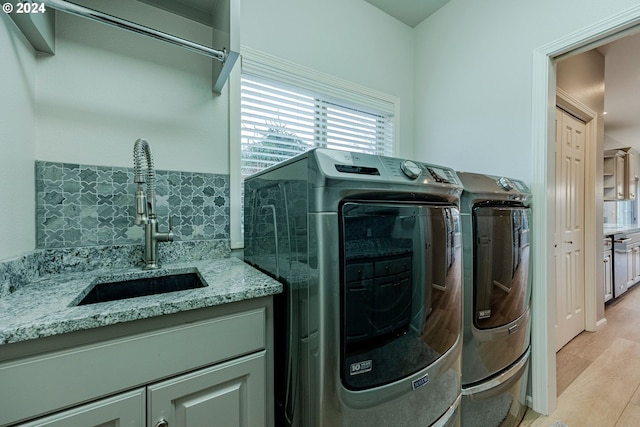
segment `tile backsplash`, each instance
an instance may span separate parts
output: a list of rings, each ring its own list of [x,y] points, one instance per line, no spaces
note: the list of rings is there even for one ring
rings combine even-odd
[[[94,166],[37,161],[35,165],[36,195],[36,249],[31,253],[0,261],[0,298],[10,294],[34,280],[47,275],[69,272],[87,272],[105,269],[137,267],[143,265],[144,232],[142,226],[134,225],[134,197],[137,187],[133,180],[133,168]],[[156,171],[156,207],[161,231],[167,231],[169,214],[173,217],[174,242],[159,244],[159,261],[164,265],[182,261],[222,258],[230,256],[229,216],[230,212],[228,175],[165,171]]]
[[[122,245],[142,243],[144,236],[143,228],[134,224],[134,197],[137,187],[133,180],[133,168],[94,166],[37,161],[35,166],[36,182],[36,247],[40,249],[63,248],[98,245]],[[229,240],[229,175],[166,171],[156,171],[156,208],[160,230],[168,230],[168,217],[172,216],[175,241]]]

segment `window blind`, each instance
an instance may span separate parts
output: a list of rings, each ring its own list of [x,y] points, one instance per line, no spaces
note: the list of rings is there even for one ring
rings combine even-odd
[[[245,177],[315,147],[323,147],[374,154],[393,155],[393,104],[389,103],[385,111],[351,101],[348,95],[343,99],[314,90],[246,73],[243,68],[241,83],[241,175]],[[376,106],[382,105],[379,100],[375,100]]]

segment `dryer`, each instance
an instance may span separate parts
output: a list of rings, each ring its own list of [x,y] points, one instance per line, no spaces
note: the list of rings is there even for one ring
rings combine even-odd
[[[388,157],[326,149],[315,149],[250,177],[245,182],[245,261],[284,283],[284,292],[274,300],[275,377],[276,425],[302,427],[459,426],[459,405],[461,394],[462,267],[459,219],[459,199],[462,189],[454,171],[444,167]]]
[[[464,188],[461,200],[461,218],[463,242],[464,276],[464,332],[462,380],[462,422],[463,426],[496,427],[517,426],[524,415],[529,363],[531,278],[530,245],[531,193],[523,182],[514,179],[480,174],[457,172]]]

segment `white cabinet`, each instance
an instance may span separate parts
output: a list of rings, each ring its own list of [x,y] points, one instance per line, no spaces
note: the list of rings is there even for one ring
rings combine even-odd
[[[607,238],[604,242],[605,243],[604,250],[604,276],[603,280],[604,294],[604,301],[607,302],[613,298],[613,281],[612,248],[611,239]]]
[[[27,343],[22,357],[13,356],[4,361],[0,360],[0,427],[23,421],[23,426],[79,427],[96,426],[155,427],[164,418],[169,426],[198,427],[205,425],[219,425],[227,427],[273,427],[273,395],[267,391],[267,384],[273,383],[272,363],[272,303],[270,297],[265,297],[140,321],[58,337],[40,345],[36,339],[33,344]],[[28,345],[41,346],[35,353]],[[58,346],[65,348],[49,350]]]
[[[164,425],[175,427],[197,427],[211,425],[217,425],[227,427],[242,427],[265,426],[265,356],[262,352],[233,360],[226,363],[168,380],[148,387],[149,421],[151,426]]]
[[[116,427],[120,426],[137,427],[152,426],[199,427],[213,424],[228,427],[262,427],[266,426],[265,413],[265,394],[266,390],[265,375],[266,362],[265,351],[238,358],[231,361],[200,370],[139,389],[76,407],[56,414],[19,425],[19,427]]]

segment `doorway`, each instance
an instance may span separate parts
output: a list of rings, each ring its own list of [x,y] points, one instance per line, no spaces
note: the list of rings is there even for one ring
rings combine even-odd
[[[623,13],[616,15],[577,32],[536,49],[533,56],[533,88],[532,111],[533,157],[534,163],[533,192],[544,196],[536,200],[534,212],[534,226],[538,230],[540,238],[534,248],[534,270],[538,273],[534,278],[533,300],[532,357],[532,408],[537,412],[545,414],[552,412],[556,405],[555,386],[556,381],[555,362],[555,324],[556,312],[554,242],[555,220],[555,163],[554,154],[555,130],[553,125],[555,120],[555,109],[552,101],[556,89],[555,63],[564,57],[587,50],[638,31],[640,24],[640,7],[636,7]],[[598,223],[595,212],[588,210],[585,219],[585,249],[598,247],[596,240],[602,233],[602,222]],[[586,328],[596,328],[595,303],[595,289],[587,288],[585,302]],[[586,206],[595,206],[595,200],[585,200]]]

